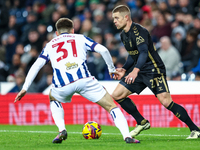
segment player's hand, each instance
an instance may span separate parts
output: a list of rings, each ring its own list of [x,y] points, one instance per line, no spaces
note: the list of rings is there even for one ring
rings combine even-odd
[[[16,102],[21,100],[21,99],[26,93],[26,91],[25,90],[21,90],[16,97],[14,103],[16,103]]]
[[[125,82],[128,84],[134,83],[136,77],[137,77],[139,71],[141,71],[137,68],[134,68],[133,71],[128,74],[125,78]]]
[[[119,76],[119,72],[117,71],[113,72],[109,72],[110,78],[113,79],[111,78],[117,79],[115,78]]]
[[[115,70],[119,73],[117,74],[116,74],[113,78],[117,80],[120,80],[125,74],[126,70],[123,68],[118,68]]]

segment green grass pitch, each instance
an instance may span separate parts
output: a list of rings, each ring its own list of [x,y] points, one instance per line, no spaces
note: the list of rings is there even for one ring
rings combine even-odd
[[[38,126],[24,126],[4,125],[0,125],[0,150],[200,150],[200,139],[190,140],[186,140],[186,138],[190,133],[188,128],[152,128],[148,130],[141,132],[136,138],[142,143],[136,144],[126,144],[123,140],[122,136],[117,128],[113,126],[102,126],[102,134],[99,139],[91,140],[85,140],[81,133],[83,125],[65,125],[68,133],[68,139],[60,144],[53,144],[52,141],[57,134],[58,134],[56,125]],[[130,130],[134,129],[130,126]]]

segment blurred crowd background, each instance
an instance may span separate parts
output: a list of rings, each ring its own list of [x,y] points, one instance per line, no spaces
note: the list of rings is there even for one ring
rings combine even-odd
[[[125,4],[130,8],[133,21],[140,24],[146,28],[150,33],[155,46],[159,54],[163,60],[166,66],[168,80],[191,81],[200,80],[200,0],[0,0],[0,82],[15,82],[16,86],[9,92],[18,92],[21,88],[28,71],[41,52],[46,43],[55,37],[55,24],[58,19],[62,17],[67,17],[73,20],[76,34],[83,34],[102,44],[107,47],[111,54],[114,63],[116,67],[122,67],[126,60],[128,54],[120,40],[120,31],[114,26],[112,16],[112,10],[116,5]],[[105,62],[99,53],[88,53],[88,58],[87,62],[90,72],[99,80],[111,80]],[[52,76],[52,69],[50,63],[43,67],[35,79],[28,92],[41,92],[51,84]]]

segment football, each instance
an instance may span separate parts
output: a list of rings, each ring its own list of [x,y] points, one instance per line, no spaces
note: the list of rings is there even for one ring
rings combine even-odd
[[[85,125],[84,125],[82,130],[82,134],[85,139],[99,139],[102,133],[102,131],[101,127],[97,122],[93,121],[88,121],[90,122],[85,123]]]

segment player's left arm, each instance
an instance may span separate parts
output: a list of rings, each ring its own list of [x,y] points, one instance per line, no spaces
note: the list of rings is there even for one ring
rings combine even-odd
[[[138,31],[139,35],[137,36],[136,37],[136,42],[139,53],[138,59],[134,68],[132,72],[128,74],[125,78],[125,82],[127,82],[129,84],[133,83],[139,72],[147,60],[148,56],[148,36],[149,34],[147,30],[145,29],[143,29],[139,28],[142,29]]]
[[[118,74],[117,73],[115,67],[113,63],[112,58],[107,48],[100,44],[98,44],[96,45],[94,50],[99,53],[100,53],[107,65],[111,79],[113,76],[114,75]]]
[[[148,57],[148,48],[147,44],[143,43],[145,44],[142,44],[138,46],[138,50],[140,53],[138,57],[137,63],[136,64],[132,72],[128,74],[125,78],[125,82],[129,83],[133,83],[139,72],[145,63]],[[131,78],[131,80],[128,79]]]
[[[118,75],[118,72],[117,72],[113,63],[112,58],[107,48],[104,46],[85,36],[84,35],[84,39],[87,46],[87,50],[94,52],[100,53],[106,63],[106,65],[107,65],[110,77],[113,78],[113,75]]]

